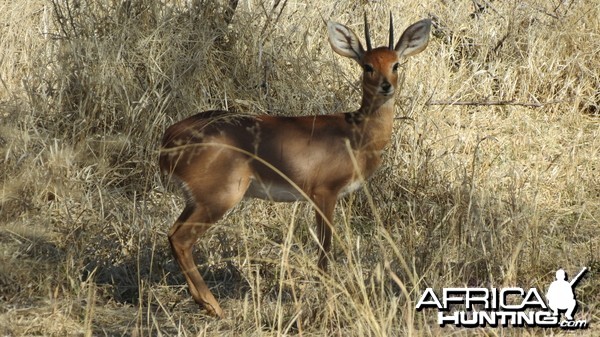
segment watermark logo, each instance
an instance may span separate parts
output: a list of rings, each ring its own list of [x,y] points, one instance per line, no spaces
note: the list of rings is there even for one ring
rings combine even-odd
[[[574,320],[574,315],[577,309],[577,302],[575,296],[575,288],[587,271],[584,267],[571,281],[567,281],[567,276],[564,270],[560,269],[556,271],[556,279],[549,286],[544,299],[537,288],[526,289],[517,287],[501,288],[442,288],[441,297],[431,288],[426,289],[416,305],[416,310],[420,311],[427,308],[434,308],[438,310],[438,324],[443,327],[447,325],[452,325],[460,327],[483,327],[487,326],[496,327],[500,326],[505,327],[559,327],[567,329],[580,329],[589,327],[587,320]],[[565,319],[561,319],[563,311]]]

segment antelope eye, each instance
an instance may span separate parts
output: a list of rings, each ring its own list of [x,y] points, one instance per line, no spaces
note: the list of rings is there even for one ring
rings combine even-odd
[[[399,63],[395,63],[393,66],[392,70],[394,71],[392,72],[397,72],[399,68]]]
[[[365,72],[372,73],[374,70],[372,66],[368,64],[364,64],[364,66],[363,67]]]

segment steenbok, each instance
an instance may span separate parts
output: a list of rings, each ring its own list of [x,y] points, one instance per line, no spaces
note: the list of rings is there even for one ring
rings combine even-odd
[[[431,21],[427,19],[416,22],[406,29],[398,41],[394,44],[392,18],[390,14],[389,45],[375,49],[371,47],[368,25],[365,15],[365,49],[354,32],[342,24],[331,22],[327,24],[330,45],[337,54],[354,60],[363,68],[361,106],[355,111],[327,115],[288,117],[240,115],[224,111],[208,111],[199,113],[170,126],[165,133],[160,154],[160,168],[180,182],[186,195],[185,208],[170,230],[168,235],[172,251],[187,281],[191,294],[195,301],[212,315],[223,317],[224,313],[197,269],[191,249],[199,237],[243,198],[258,198],[281,202],[311,200],[315,209],[317,230],[320,246],[318,265],[322,271],[326,271],[331,244],[332,218],[337,198],[354,190],[381,165],[381,153],[391,140],[394,116],[394,101],[402,58],[414,55],[425,49],[428,43]]]

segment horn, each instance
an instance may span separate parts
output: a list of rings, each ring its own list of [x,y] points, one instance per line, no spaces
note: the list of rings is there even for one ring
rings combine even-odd
[[[390,10],[390,18],[389,37],[389,47],[387,47],[391,50],[394,50],[394,33],[393,20],[392,13]]]
[[[369,31],[369,27],[368,25],[366,11],[364,14],[364,23],[365,37],[367,49],[367,51],[370,51],[372,49]]]

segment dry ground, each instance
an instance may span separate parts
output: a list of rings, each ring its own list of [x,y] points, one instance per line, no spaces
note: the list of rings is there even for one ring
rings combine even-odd
[[[600,74],[600,4],[593,0],[470,1],[466,0],[301,2],[256,0],[241,1],[233,13],[226,10],[227,1],[4,0],[0,6],[0,336],[71,336],[319,335],[356,336],[427,335],[599,335],[600,304]],[[200,268],[229,317],[220,321],[204,316],[188,296],[185,283],[169,251],[165,233],[181,210],[181,194],[162,180],[157,168],[158,141],[168,124],[206,108],[227,108],[250,114],[269,113],[281,115],[321,114],[358,108],[359,68],[334,54],[327,43],[324,19],[333,19],[361,30],[364,11],[372,18],[373,40],[384,43],[389,9],[395,14],[397,34],[411,22],[430,15],[436,22],[428,49],[405,64],[403,89],[397,98],[395,133],[383,166],[364,189],[338,202],[333,262],[330,275],[321,277],[315,267],[317,253],[312,214],[309,205],[244,201],[199,243],[196,252]],[[538,287],[544,291],[560,266],[572,275],[585,265],[592,269],[576,289],[580,307],[577,316],[590,320],[590,329],[573,333],[554,329],[465,329],[436,327],[434,311],[415,312],[414,305],[425,287],[506,286]]]

